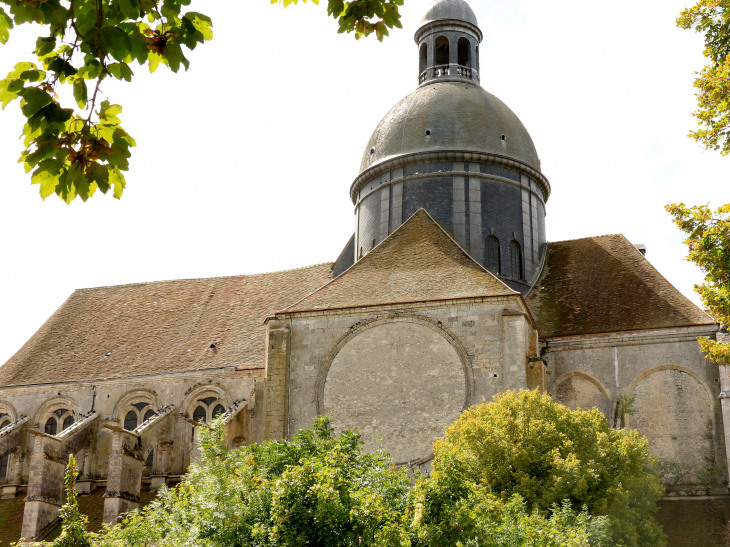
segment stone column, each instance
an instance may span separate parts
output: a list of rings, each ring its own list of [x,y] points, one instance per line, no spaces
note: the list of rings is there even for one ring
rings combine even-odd
[[[113,433],[112,447],[109,460],[107,480],[107,487],[105,495],[103,521],[107,523],[116,523],[122,514],[135,510],[139,507],[142,474],[144,462],[135,449],[138,443],[139,436],[116,426],[106,425]]]
[[[726,365],[718,364],[720,384],[721,392],[719,396],[721,405],[723,426],[723,431],[725,440],[726,456],[726,464],[728,469],[730,469],[730,365]]]
[[[267,324],[267,337],[265,379],[265,400],[264,439],[285,439],[287,434],[286,426],[288,407],[288,374],[290,331],[290,320],[270,319]]]
[[[63,495],[63,481],[66,463],[58,458],[58,454],[61,442],[42,433],[29,430],[34,436],[27,493],[25,503],[21,537],[27,540],[35,540],[53,524],[59,516]]]

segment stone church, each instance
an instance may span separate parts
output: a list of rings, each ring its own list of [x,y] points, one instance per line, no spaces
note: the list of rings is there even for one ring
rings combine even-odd
[[[39,538],[55,525],[61,504],[64,463],[74,453],[80,469],[78,491],[96,496],[105,522],[139,506],[140,500],[163,484],[176,483],[196,456],[196,435],[201,425],[222,413],[230,446],[286,438],[328,412],[336,429],[358,427],[369,450],[383,445],[397,464],[428,470],[432,442],[468,407],[509,389],[540,389],[571,408],[598,408],[613,425],[619,396],[635,396],[634,414],[617,417],[646,436],[656,457],[683,466],[687,493],[708,493],[707,470],[726,468],[725,420],[729,420],[730,371],[702,357],[696,337],[716,337],[718,324],[671,285],[649,262],[642,247],[617,234],[548,243],[545,220],[551,188],[530,135],[511,108],[480,86],[479,45],[483,37],[473,11],[464,0],[436,0],[429,5],[415,34],[418,54],[418,87],[389,111],[371,135],[349,193],[355,208],[355,232],[336,261],[293,270],[235,277],[165,281],[77,290],[0,370],[0,516],[13,500],[22,511],[22,537]]]

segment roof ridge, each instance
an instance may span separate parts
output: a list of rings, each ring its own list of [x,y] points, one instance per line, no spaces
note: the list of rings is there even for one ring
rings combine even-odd
[[[91,291],[99,289],[133,286],[149,285],[159,283],[170,283],[184,281],[202,281],[226,279],[245,278],[304,270],[321,266],[330,265],[334,265],[334,262],[325,262],[301,267],[250,274],[245,274],[225,276],[219,276],[195,278],[187,278],[169,279],[141,282],[126,283],[115,285],[108,285],[93,287],[79,288],[74,290],[74,293],[77,292]]]
[[[626,236],[622,233],[613,233],[611,234],[606,234],[595,236],[588,236],[579,238],[569,239],[554,241],[549,241],[547,245],[553,244],[570,242],[601,238],[608,237],[616,237],[618,236],[626,238],[630,242]]]

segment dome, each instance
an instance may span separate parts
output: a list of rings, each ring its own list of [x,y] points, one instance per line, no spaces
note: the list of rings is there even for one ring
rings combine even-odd
[[[527,130],[517,116],[502,101],[479,86],[475,84],[443,81],[422,86],[396,104],[381,121],[370,138],[362,159],[360,173],[379,163],[396,157],[425,152],[453,151],[492,154],[513,159],[540,172],[540,164],[534,144]]]
[[[477,19],[473,10],[464,0],[433,0],[428,6],[419,23],[419,27],[430,22],[440,20],[458,20],[468,22],[478,27]]]

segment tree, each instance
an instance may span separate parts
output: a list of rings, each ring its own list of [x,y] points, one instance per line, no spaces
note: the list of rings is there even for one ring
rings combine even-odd
[[[3,109],[12,101],[19,99],[22,113],[27,119],[22,131],[24,150],[19,157],[34,184],[39,184],[42,199],[55,194],[68,203],[79,197],[85,201],[98,190],[104,193],[112,189],[114,197],[120,198],[126,185],[125,173],[129,168],[130,149],[137,144],[121,125],[121,106],[100,100],[101,85],[107,77],[130,83],[134,75],[132,63],[146,67],[153,73],[162,63],[175,73],[190,66],[184,53],[213,38],[212,21],[203,14],[185,10],[191,0],[0,0],[0,44],[8,41],[11,29],[18,25],[36,23],[43,30],[36,42],[34,62],[20,61],[0,84],[0,103]],[[401,27],[399,9],[404,0],[328,0],[328,14],[338,20],[339,32],[355,33],[356,39],[373,33],[382,41],[390,28]],[[63,107],[57,91],[61,84],[72,88],[75,105]],[[271,0],[287,6],[300,0]]]
[[[599,411],[574,411],[554,402],[547,394],[524,390],[497,395],[494,402],[471,407],[447,430],[445,438],[434,444],[435,457],[432,476],[419,484],[425,526],[452,534],[451,542],[458,540],[463,530],[472,526],[463,509],[496,497],[505,503],[518,495],[524,502],[527,510],[554,517],[565,507],[576,512],[584,509],[594,517],[608,517],[612,545],[631,547],[664,546],[665,541],[661,528],[653,519],[656,503],[663,493],[658,477],[651,470],[654,460],[648,455],[648,442],[635,431],[613,430]]]
[[[730,153],[730,0],[699,0],[697,4],[682,11],[677,21],[679,28],[691,29],[704,34],[705,40],[704,56],[708,59],[708,64],[703,67],[694,82],[697,92],[698,109],[694,114],[700,127],[697,131],[692,131],[688,134],[707,149],[720,150],[723,155]]]
[[[91,547],[91,535],[87,532],[88,518],[79,511],[77,500],[77,495],[75,489],[75,481],[78,475],[75,458],[70,454],[64,477],[65,487],[65,502],[61,510],[60,517],[62,521],[62,531],[59,537],[51,543],[51,547]]]
[[[705,274],[705,281],[700,285],[695,285],[695,290],[701,297],[703,303],[718,322],[726,327],[730,324],[730,204],[723,205],[714,211],[707,205],[688,207],[683,203],[679,203],[665,206],[675,223],[688,236],[685,241],[689,250],[687,260],[699,266]],[[698,340],[702,350],[710,360],[720,363],[730,364],[730,343],[723,343],[703,337]]]

